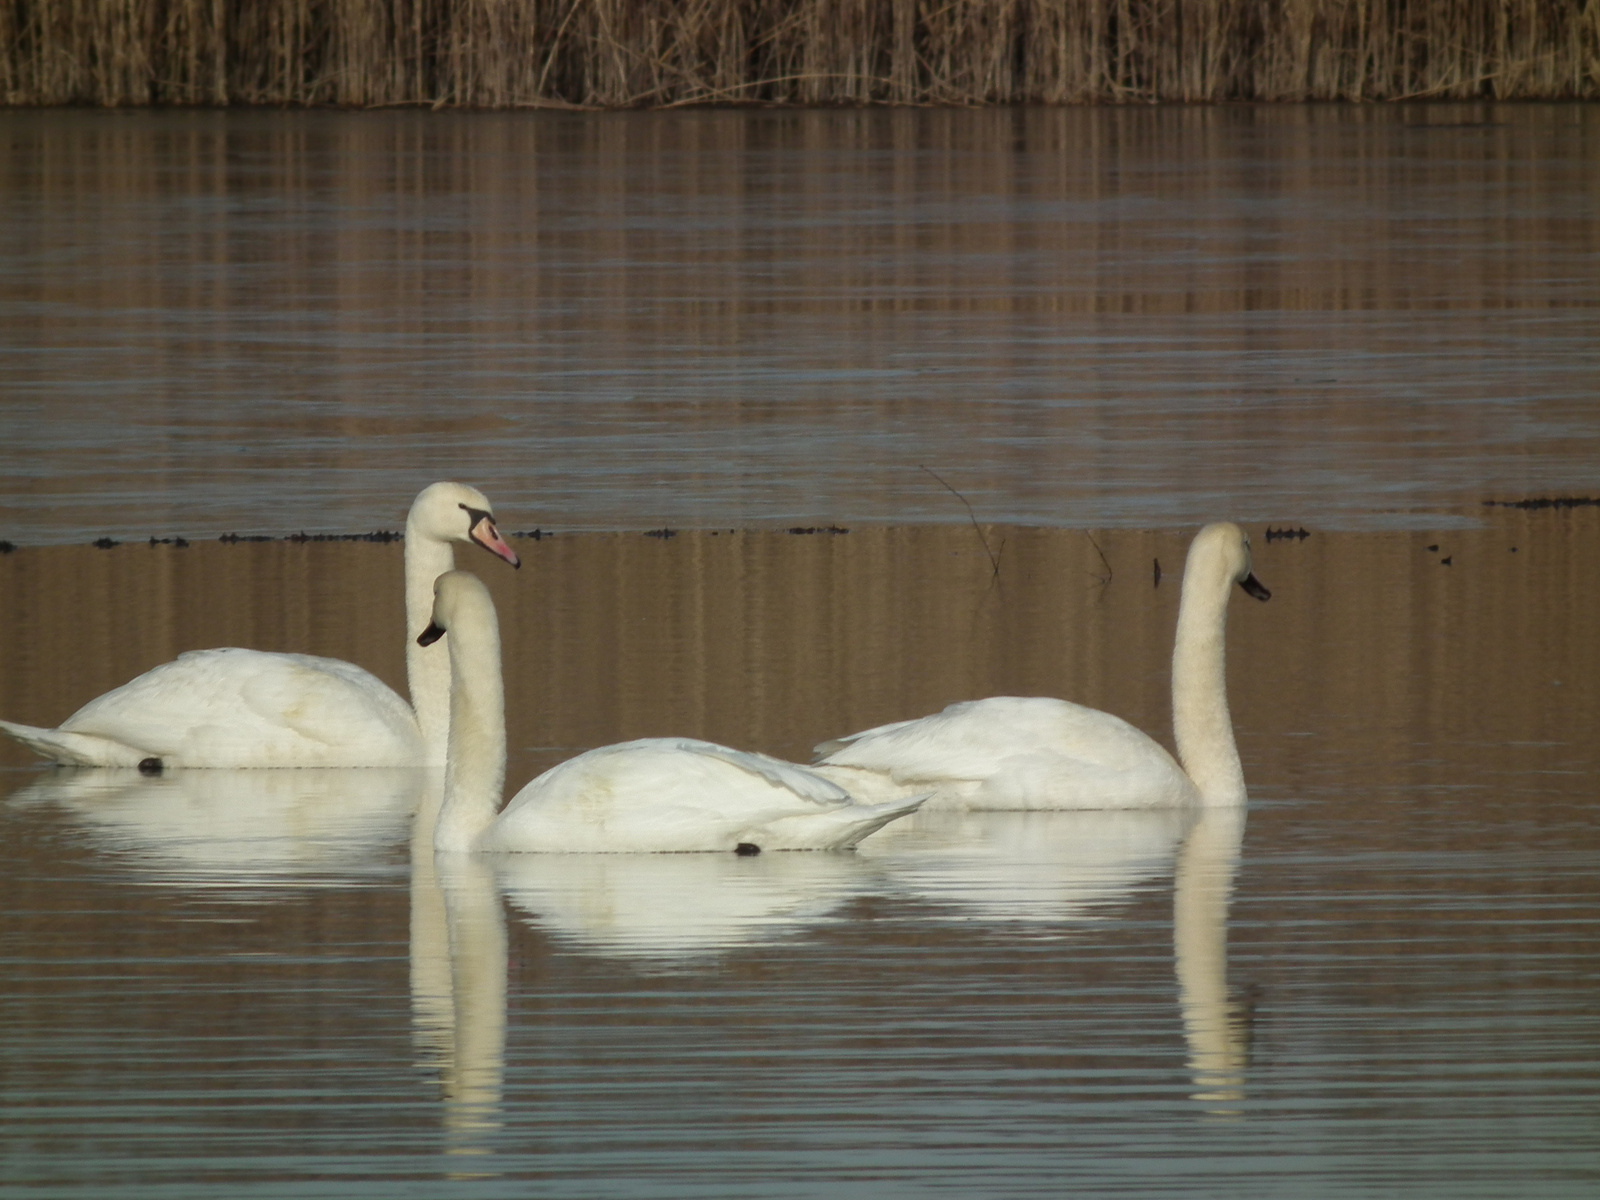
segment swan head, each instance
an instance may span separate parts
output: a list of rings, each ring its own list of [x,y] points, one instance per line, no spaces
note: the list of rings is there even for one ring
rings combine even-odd
[[[490,503],[480,491],[467,485],[451,482],[437,482],[423,489],[412,505],[407,522],[407,534],[432,538],[441,542],[460,541],[476,544],[515,567],[520,567],[519,557],[505,541],[497,529]]]
[[[1238,526],[1230,522],[1220,522],[1205,526],[1196,536],[1190,548],[1186,571],[1186,580],[1192,575],[1198,578],[1214,579],[1219,593],[1235,582],[1249,595],[1262,602],[1270,599],[1271,593],[1253,574],[1249,537]]]
[[[466,614],[472,614],[482,621],[485,613],[489,622],[495,622],[493,602],[486,586],[474,575],[465,571],[455,570],[439,575],[434,584],[435,599],[430,623],[416,639],[419,645],[428,646],[445,636],[454,623],[467,619]]]

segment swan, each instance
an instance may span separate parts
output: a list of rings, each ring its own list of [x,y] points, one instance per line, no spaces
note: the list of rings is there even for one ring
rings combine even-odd
[[[871,807],[856,803],[846,790],[804,767],[690,738],[650,738],[590,750],[539,775],[500,809],[507,760],[498,618],[485,585],[469,572],[453,571],[436,579],[432,622],[417,640],[429,645],[448,634],[451,677],[449,741],[442,801],[435,828],[434,849],[445,852],[662,852],[848,848],[893,819],[917,809],[923,795]]]
[[[1172,708],[1178,762],[1154,740],[1117,716],[1059,699],[1000,697],[956,703],[931,716],[887,725],[817,745],[814,768],[863,799],[880,802],[916,792],[932,792],[928,809],[1114,809],[1189,805],[1224,806],[1245,804],[1246,789],[1227,704],[1224,639],[1228,599],[1234,582],[1255,599],[1267,600],[1271,594],[1252,574],[1249,540],[1234,523],[1217,523],[1204,527],[1192,541],[1185,566],[1172,661]]]
[[[430,619],[433,579],[453,568],[452,542],[473,542],[517,568],[520,560],[498,533],[489,502],[476,488],[441,481],[424,488],[409,509],[404,547],[407,621],[407,676],[414,707],[366,670],[344,661],[307,655],[226,648],[186,652],[88,703],[53,730],[0,721],[0,730],[57,763],[86,766],[226,768],[438,766],[444,761],[449,718],[449,658],[442,650],[429,651],[411,639]]]

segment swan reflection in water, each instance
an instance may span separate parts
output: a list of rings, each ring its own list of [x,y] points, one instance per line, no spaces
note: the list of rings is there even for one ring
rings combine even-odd
[[[315,768],[288,770],[220,769],[175,771],[152,777],[124,768],[55,768],[12,795],[11,804],[52,804],[64,809],[94,848],[115,855],[139,872],[182,886],[230,888],[302,884],[311,877],[336,876],[384,863],[403,840],[429,780],[428,772],[407,768]]]
[[[851,854],[819,852],[770,853],[747,858],[730,854],[434,854],[433,829],[438,797],[432,793],[414,823],[411,883],[411,981],[415,1037],[423,1064],[437,1070],[441,1081],[448,1152],[463,1159],[455,1173],[467,1178],[489,1175],[493,1133],[500,1127],[506,1024],[508,946],[503,902],[508,899],[530,925],[571,950],[654,965],[701,963],[708,957],[776,941],[833,918],[849,900],[879,883],[876,870]]]
[[[1177,854],[1174,892],[1174,954],[1179,997],[1189,1054],[1188,1064],[1197,1090],[1191,1096],[1219,1114],[1233,1114],[1244,1097],[1245,1072],[1249,1061],[1249,1029],[1246,1011],[1230,998],[1227,980],[1227,915],[1242,848],[1246,811],[1241,807],[1204,809]]]
[[[421,1064],[439,1073],[448,1153],[461,1159],[454,1173],[462,1177],[489,1176],[494,1134],[500,1127],[506,1029],[508,945],[502,895],[521,911],[530,924],[572,949],[597,956],[623,956],[645,965],[703,963],[708,956],[776,941],[829,917],[874,876],[848,854],[795,852],[747,858],[717,854],[613,854],[433,855],[430,834],[414,841],[411,907],[411,976],[414,1028]]]
[[[1059,923],[1100,920],[1140,889],[1172,875],[1175,976],[1196,1099],[1220,1114],[1242,1100],[1249,1034],[1227,986],[1227,913],[1242,846],[1246,809],[1236,806],[1160,810],[992,812],[922,811],[863,842],[857,853],[882,867],[895,893],[945,906],[955,914],[998,920]]]
[[[884,870],[895,894],[933,903],[964,919],[974,915],[996,920],[1061,923],[1100,919],[1143,887],[1171,874],[1177,846],[1197,818],[1197,810],[1172,808],[1134,811],[922,811],[866,840],[858,853]]]
[[[831,920],[848,919],[848,900],[868,894],[916,898],[992,919],[1058,924],[1101,919],[1140,890],[1174,878],[1173,958],[1195,1099],[1217,1114],[1242,1100],[1246,1048],[1228,999],[1225,920],[1245,824],[1243,809],[1156,812],[938,813],[918,816],[910,833],[868,838],[856,854],[794,853],[742,858],[730,855],[546,854],[483,856],[431,855],[427,831],[419,831],[413,863],[412,980],[418,1039],[445,1082],[446,1126],[458,1154],[487,1153],[487,1135],[498,1127],[506,1021],[506,939],[501,893],[537,928],[574,950],[655,965],[689,961],[778,941]]]
[[[591,954],[623,956],[660,963],[703,957],[774,942],[836,918],[850,899],[879,887],[878,872],[852,854],[835,852],[784,852],[745,857],[728,854],[616,854],[502,855],[495,861],[496,875],[510,902],[535,926],[565,945]]]
[[[414,838],[411,881],[410,972],[414,1039],[421,1067],[437,1072],[440,1083],[446,1154],[461,1160],[452,1177],[484,1177],[496,1174],[490,1167],[493,1134],[500,1128],[505,1046],[508,949],[502,903],[490,862],[472,855],[433,855],[431,822],[425,840]]]
[[[822,923],[850,919],[852,899],[869,894],[931,903],[967,917],[1057,925],[1097,920],[1174,873],[1174,970],[1196,1099],[1213,1112],[1231,1112],[1243,1097],[1246,1045],[1227,991],[1226,919],[1244,828],[1244,810],[1119,812],[919,813],[907,830],[868,838],[857,853],[530,855],[434,855],[431,830],[440,795],[437,773],[403,770],[193,771],[149,779],[129,770],[55,770],[13,797],[15,803],[58,803],[96,845],[143,871],[195,887],[277,885],[355,870],[389,859],[411,822],[410,953],[413,1029],[420,1062],[442,1081],[444,1142],[462,1177],[492,1175],[493,1146],[501,1121],[507,1012],[506,898],[534,926],[572,950],[657,965],[692,962],[793,937]]]

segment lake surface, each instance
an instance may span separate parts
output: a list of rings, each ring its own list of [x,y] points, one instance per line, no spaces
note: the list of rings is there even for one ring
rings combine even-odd
[[[0,743],[0,1197],[559,1197],[1594,1196],[1600,1172],[1600,505],[1504,507],[1483,502],[1593,496],[1600,451],[1600,108],[1577,105],[454,115],[450,113],[0,111],[0,717],[47,724],[181,650],[230,644],[337,656],[404,683],[399,544],[282,540],[286,534],[398,529],[419,486],[449,476],[481,485],[517,542],[521,572],[465,556],[494,594],[505,639],[512,782],[592,746],[650,734],[695,735],[802,760],[816,741],[984,694],[1059,695],[1108,709],[1166,740],[1176,587],[1192,526],[1223,516],[1246,522],[1271,603],[1234,599],[1228,632],[1231,705],[1252,798],[1247,813],[949,815],[867,841],[857,854],[520,857],[451,865],[423,850],[436,780],[417,772],[65,772]]]
[[[971,1196],[1589,1196],[1600,1182],[1600,628],[1600,508],[1492,510],[1475,530],[1254,535],[1256,567],[1273,600],[1234,599],[1228,631],[1232,706],[1252,796],[1248,813],[945,815],[847,854],[507,857],[460,868],[410,849],[431,780],[406,772],[41,771],[8,745],[0,774],[0,1101],[0,1196],[85,1196]],[[988,527],[999,576],[970,525],[831,533],[573,534],[520,542],[522,572],[482,566],[505,630],[514,782],[584,746],[650,733],[700,734],[799,758],[818,738],[992,692],[1061,694],[1106,707],[1165,737],[1167,666],[1183,534]],[[11,618],[0,713],[54,722],[95,693],[188,646],[234,643],[344,655],[400,682],[403,632],[394,544],[25,547],[0,558],[0,599]]]
[[[1222,515],[1333,528],[1432,528],[1471,521],[1481,500],[1592,492],[1600,442],[1600,107],[1574,104],[542,114],[3,111],[0,126],[0,538],[26,544],[132,537],[397,528],[414,491],[436,477],[468,477],[532,527],[618,529],[965,521],[966,510],[923,466],[949,481],[987,521],[1096,528],[1190,525]]]

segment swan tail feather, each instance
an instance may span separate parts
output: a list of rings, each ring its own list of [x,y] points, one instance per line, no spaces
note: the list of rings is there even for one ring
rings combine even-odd
[[[875,805],[861,805],[859,817],[849,839],[836,847],[841,849],[853,847],[866,837],[894,821],[910,815],[916,811],[932,796],[933,792],[926,792],[906,799]]]
[[[0,730],[45,758],[62,765],[135,767],[151,753],[104,738],[57,729],[42,728],[0,720]]]
[[[770,849],[848,850],[891,822],[913,812],[923,804],[929,795],[923,795],[876,805],[851,804],[826,813],[800,816],[774,822],[769,826],[765,837],[753,833],[744,839]]]

